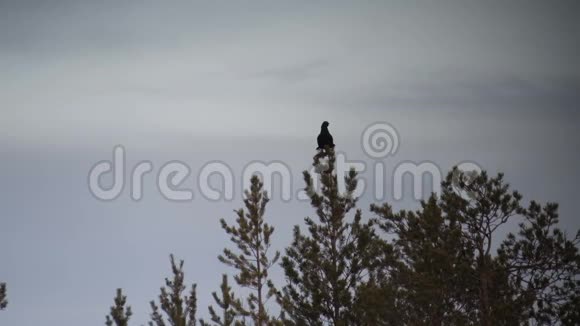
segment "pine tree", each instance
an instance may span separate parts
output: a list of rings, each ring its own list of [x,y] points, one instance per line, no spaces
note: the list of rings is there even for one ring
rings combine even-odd
[[[580,242],[580,230],[573,240],[568,240],[564,232],[556,227],[558,221],[557,204],[549,203],[543,206],[533,201],[529,207],[521,212],[526,219],[526,223],[521,223],[518,235],[510,234],[500,247],[498,260],[501,267],[505,270],[509,280],[509,286],[518,290],[518,301],[522,303],[526,319],[533,320],[540,324],[549,324],[576,325],[580,324],[580,256],[578,249]]]
[[[7,298],[7,292],[6,283],[0,283],[0,310],[2,310],[6,308],[8,303]]]
[[[108,326],[128,326],[128,322],[132,314],[131,307],[129,306],[125,307],[127,297],[122,294],[122,289],[118,288],[116,293],[116,297],[114,299],[114,306],[111,306],[110,311],[110,315],[107,315],[105,324]]]
[[[215,326],[230,326],[234,325],[239,326],[246,324],[235,318],[248,316],[248,312],[243,307],[241,300],[237,299],[228,283],[228,279],[226,273],[222,277],[222,282],[220,287],[221,291],[221,298],[219,298],[216,292],[212,292],[212,297],[223,313],[220,317],[212,306],[208,307],[211,319]],[[201,319],[200,322],[202,326],[211,326],[212,324],[208,323]]]
[[[297,225],[294,229],[294,240],[281,261],[288,282],[279,299],[292,322],[299,325],[355,325],[359,323],[352,309],[358,287],[364,282],[365,270],[365,263],[373,234],[369,224],[363,223],[360,210],[356,210],[353,217],[348,217],[357,204],[353,194],[357,186],[357,173],[352,169],[345,178],[346,192],[342,195],[339,190],[337,177],[335,171],[335,155],[333,149],[327,148],[314,156],[314,165],[319,166],[321,158],[328,157],[328,168],[318,169],[317,176],[320,180],[321,188],[319,192],[315,191],[313,178],[308,171],[304,171],[305,189],[317,214],[318,219],[304,218],[309,232],[305,235]]]
[[[475,175],[467,182],[464,172],[453,169],[443,183],[440,197],[434,194],[415,211],[394,212],[388,204],[370,206],[377,218],[362,223],[362,213],[356,207],[357,173],[352,169],[345,178],[345,193],[339,191],[333,148],[327,148],[313,157],[316,166],[326,157],[328,164],[314,176],[304,171],[305,189],[318,218],[305,218],[307,233],[295,225],[292,244],[287,248],[281,264],[288,283],[278,292],[269,278],[269,271],[280,256],[279,252],[269,255],[274,228],[263,220],[268,198],[258,177],[252,177],[250,189],[245,192],[244,209],[237,210],[236,225],[230,226],[222,218],[221,225],[236,246],[236,250],[224,249],[218,260],[236,269],[235,282],[250,291],[244,302],[235,296],[225,274],[222,278],[221,294],[211,293],[221,313],[209,306],[210,324],[200,319],[202,326],[246,326],[246,318],[253,325],[485,325],[580,325],[580,231],[571,240],[558,227],[558,205],[553,203],[543,205],[533,202],[526,208],[521,205],[521,195],[504,182],[502,174],[490,179],[485,172]],[[172,279],[165,279],[157,305],[153,300],[150,326],[196,326],[196,286],[185,296],[183,261],[177,264],[171,254]],[[132,309],[126,306],[126,298],[119,288],[105,325],[127,326]],[[274,295],[282,308],[281,317],[273,318],[266,310],[267,300]],[[502,243],[502,231],[515,221],[520,222],[518,234],[509,233]],[[0,309],[6,308],[6,284],[0,285]],[[320,189],[315,189],[315,178],[320,181]]]
[[[395,307],[401,311],[399,323],[417,325],[517,325],[530,324],[553,325],[577,325],[580,321],[580,256],[578,252],[580,234],[570,241],[557,227],[557,204],[548,204],[543,207],[533,201],[529,208],[523,208],[520,203],[522,196],[516,191],[510,191],[501,174],[490,179],[485,172],[474,176],[468,184],[463,173],[454,168],[442,184],[442,193],[439,199],[434,195],[416,212],[393,213],[388,205],[370,207],[379,217],[380,227],[391,236],[382,241],[392,244],[397,259],[385,262],[383,269],[388,270],[388,277],[366,289],[366,293],[382,296],[384,300],[372,300],[384,309]],[[511,221],[521,221],[518,235],[509,234],[506,240],[501,243],[500,233]],[[389,314],[374,324],[393,325]]]
[[[247,314],[254,324],[260,326],[274,323],[274,319],[270,317],[265,307],[265,303],[275,292],[274,286],[268,276],[269,269],[276,263],[280,255],[277,251],[270,257],[268,256],[271,245],[271,236],[275,229],[264,221],[265,208],[269,200],[267,194],[263,189],[263,184],[257,176],[252,176],[250,189],[245,191],[244,208],[236,211],[237,217],[235,225],[229,226],[224,219],[220,220],[222,227],[228,235],[237,248],[235,252],[225,247],[223,255],[217,256],[221,262],[236,269],[237,273],[234,278],[239,286],[252,290],[250,294],[246,299],[249,308],[242,310],[238,307],[234,306],[240,316]]]
[[[460,221],[463,230],[462,234],[474,251],[474,272],[472,276],[477,280],[479,321],[482,325],[487,326],[500,322],[493,315],[494,309],[491,305],[499,303],[493,300],[493,292],[500,290],[497,286],[500,282],[495,276],[502,276],[502,273],[496,272],[492,254],[495,232],[517,215],[520,209],[521,196],[517,191],[509,192],[509,186],[503,182],[503,175],[499,174],[496,178],[488,178],[487,173],[483,172],[471,179],[470,183],[464,183],[463,173],[455,169],[448,176],[442,187],[442,209],[447,215]],[[454,182],[454,177],[459,173],[459,182]],[[461,195],[466,192],[468,196]]]
[[[389,305],[382,309],[395,308],[398,312],[393,319],[393,314],[380,318],[380,324],[398,325],[402,323],[412,325],[469,325],[473,318],[469,304],[473,295],[476,290],[469,275],[472,273],[473,251],[463,239],[460,224],[455,220],[446,218],[443,214],[438,202],[437,196],[433,195],[426,201],[421,202],[421,208],[415,212],[404,210],[394,214],[389,205],[378,206],[372,205],[370,209],[380,217],[379,225],[386,234],[396,235],[390,240],[397,259],[389,262],[382,267],[387,270],[375,285],[379,293],[383,292],[383,302],[377,301],[379,305]],[[396,304],[389,303],[394,295],[397,299]]]
[[[151,317],[152,321],[148,322],[150,326],[166,326],[164,315],[171,326],[195,326],[197,321],[196,318],[197,303],[196,292],[196,284],[192,285],[189,295],[182,295],[186,288],[184,281],[183,260],[180,261],[178,266],[175,262],[174,256],[170,254],[170,259],[173,276],[171,280],[167,278],[165,280],[166,287],[160,287],[159,306],[153,301],[149,302],[152,309]]]

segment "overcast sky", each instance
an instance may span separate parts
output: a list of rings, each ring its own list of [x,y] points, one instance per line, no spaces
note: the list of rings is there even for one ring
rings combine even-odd
[[[0,314],[1,325],[102,325],[117,287],[123,287],[135,312],[135,325],[147,322],[149,300],[154,299],[169,272],[169,253],[185,260],[187,282],[198,282],[199,314],[206,317],[211,292],[218,289],[222,272],[229,271],[215,258],[225,245],[231,246],[218,224],[219,217],[234,221],[233,209],[241,206],[240,187],[242,168],[251,161],[282,161],[292,169],[294,192],[302,188],[301,171],[309,167],[321,121],[328,120],[339,150],[351,160],[378,162],[364,153],[359,142],[366,126],[378,121],[389,122],[400,134],[399,152],[383,161],[389,171],[402,162],[434,162],[443,173],[459,162],[472,160],[493,174],[505,172],[507,180],[524,194],[524,200],[559,201],[562,227],[572,235],[580,226],[577,205],[580,195],[580,135],[580,3],[576,1],[349,1],[207,1],[0,1],[0,281],[8,283],[10,306]],[[155,175],[162,164],[176,159],[188,163],[193,172],[183,185],[194,188],[194,200],[183,204],[167,201],[156,191],[154,176],[145,177],[143,200],[134,203],[127,190],[114,202],[99,202],[88,191],[87,176],[95,162],[111,159],[114,145],[125,146],[129,168],[142,159],[153,161]],[[217,160],[227,163],[235,173],[236,187],[235,200],[211,202],[203,198],[195,188],[197,172],[205,163]],[[291,227],[313,212],[305,202],[284,202],[274,194],[267,216],[276,228],[274,243],[281,249],[290,242]],[[395,202],[389,192],[386,197],[396,208],[417,208],[412,196]],[[367,192],[360,200],[363,210],[375,199]],[[279,270],[275,280],[283,286]]]

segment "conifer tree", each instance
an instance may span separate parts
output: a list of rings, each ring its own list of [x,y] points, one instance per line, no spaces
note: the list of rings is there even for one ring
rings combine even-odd
[[[453,169],[443,183],[440,197],[434,194],[416,211],[393,211],[390,205],[371,205],[371,211],[379,217],[363,223],[361,211],[356,209],[357,173],[352,169],[345,178],[345,193],[339,191],[333,148],[326,148],[314,157],[315,166],[325,157],[329,165],[316,171],[316,176],[304,171],[305,188],[317,217],[305,217],[306,233],[295,225],[292,244],[287,248],[281,263],[288,283],[278,292],[269,277],[269,271],[281,255],[277,252],[269,254],[274,228],[263,220],[268,198],[258,177],[252,176],[250,189],[245,192],[244,208],[237,211],[236,224],[230,226],[222,218],[221,225],[236,246],[236,250],[224,249],[218,260],[236,269],[235,282],[250,292],[244,301],[234,295],[226,274],[222,276],[221,294],[211,293],[221,313],[209,306],[210,322],[200,321],[203,326],[234,326],[251,325],[438,325],[580,325],[580,231],[571,240],[558,227],[558,205],[553,203],[543,205],[533,202],[527,207],[520,205],[521,195],[504,182],[502,174],[490,179],[485,172],[475,175],[467,183],[463,172]],[[165,279],[157,305],[153,300],[150,326],[196,326],[196,284],[186,296],[182,260],[178,265],[171,254],[172,279]],[[119,289],[106,320],[108,326],[128,326],[132,308],[126,306],[126,298]],[[272,318],[266,308],[267,300],[274,295],[282,308],[280,318]],[[509,233],[502,243],[503,230],[515,221],[520,222],[518,234]],[[0,309],[6,308],[6,284],[0,285]],[[315,180],[319,181],[320,189],[315,189]]]
[[[218,257],[221,262],[236,269],[238,273],[233,277],[239,286],[252,290],[246,299],[248,309],[241,309],[235,305],[231,307],[237,310],[238,315],[248,315],[255,325],[260,326],[271,324],[275,322],[269,315],[265,307],[266,302],[275,292],[273,284],[269,278],[269,269],[278,261],[280,253],[276,251],[270,258],[269,253],[271,245],[271,238],[274,228],[264,221],[264,217],[266,206],[269,200],[267,194],[263,189],[263,184],[257,176],[252,176],[250,189],[245,191],[244,208],[236,211],[237,217],[235,225],[229,226],[224,219],[220,220],[222,227],[236,246],[237,250],[225,248],[222,255]]]
[[[580,245],[580,230],[572,240],[567,239],[566,234],[556,227],[558,221],[557,204],[549,203],[543,206],[533,201],[529,206],[521,212],[527,222],[520,225],[520,230],[517,235],[510,233],[502,244],[498,252],[498,263],[506,273],[510,287],[517,290],[517,300],[523,308],[525,320],[533,320],[539,324],[549,324],[576,325],[580,324],[580,255],[577,250]]]
[[[7,298],[7,292],[6,283],[0,283],[0,310],[2,310],[6,308],[8,303]]]
[[[153,301],[149,302],[152,309],[150,326],[166,326],[166,319],[171,326],[195,326],[197,322],[196,317],[197,304],[196,289],[196,284],[192,285],[189,295],[182,295],[186,288],[184,281],[183,261],[182,259],[177,266],[173,255],[169,255],[173,274],[173,279],[165,278],[166,287],[160,287],[159,306]]]
[[[367,259],[373,233],[368,223],[363,223],[360,209],[351,214],[356,205],[356,199],[353,194],[357,186],[357,174],[352,168],[345,178],[346,192],[342,195],[339,191],[337,176],[335,172],[335,155],[333,148],[325,148],[314,157],[314,165],[318,167],[321,159],[327,157],[328,167],[317,170],[316,177],[320,179],[321,188],[318,192],[314,187],[314,179],[309,172],[304,171],[305,188],[318,219],[305,218],[308,233],[304,234],[297,225],[294,229],[294,239],[282,260],[282,264],[288,283],[283,289],[280,300],[286,313],[293,323],[300,325],[355,325],[359,323],[352,309],[358,287],[363,284],[365,273],[365,263]]]
[[[505,276],[497,270],[492,256],[493,252],[496,231],[517,215],[521,208],[520,204],[521,196],[517,191],[510,192],[509,186],[503,182],[503,175],[499,174],[496,178],[488,178],[487,173],[483,172],[472,179],[469,183],[465,183],[462,171],[454,169],[443,183],[441,208],[449,217],[460,220],[462,231],[462,236],[473,250],[474,260],[472,277],[477,281],[477,310],[479,314],[479,322],[485,326],[489,326],[500,321],[493,316],[492,300],[495,292],[502,291],[496,286],[502,282],[496,276],[500,277]],[[459,182],[454,182],[454,177],[459,173]],[[461,195],[464,193],[469,196]]]
[[[208,307],[208,308],[213,325],[222,326],[230,326],[234,325],[239,326],[246,324],[235,318],[248,316],[248,314],[243,307],[241,300],[236,298],[231,288],[228,283],[228,278],[225,273],[222,277],[222,282],[220,287],[221,291],[221,299],[216,292],[211,293],[214,300],[223,313],[220,317],[212,306]],[[211,326],[212,324],[208,323],[201,319],[200,322],[202,326]]]
[[[402,323],[412,325],[469,325],[471,309],[465,305],[472,302],[471,298],[476,290],[469,275],[472,273],[473,251],[463,239],[460,224],[455,220],[446,218],[443,214],[435,194],[426,201],[421,202],[421,208],[415,212],[403,210],[395,214],[387,203],[381,206],[372,205],[371,210],[381,218],[379,225],[386,234],[394,235],[391,243],[397,259],[382,266],[390,277],[378,277],[375,291],[382,293],[384,299],[376,302],[383,306],[382,311],[397,308],[396,323],[386,323],[393,320],[393,314],[379,318],[379,324],[397,325]],[[397,297],[396,306],[391,302],[393,297]]]
[[[131,307],[129,306],[125,307],[127,298],[122,294],[122,289],[118,288],[116,293],[116,297],[114,299],[114,306],[111,306],[110,311],[110,315],[107,315],[105,324],[108,326],[128,326],[128,322],[132,314]]]
[[[442,184],[441,199],[433,195],[416,213],[403,211],[394,214],[388,205],[373,206],[372,210],[379,215],[382,229],[395,237],[390,241],[400,260],[390,263],[391,274],[390,283],[379,283],[373,290],[378,294],[397,295],[402,323],[417,325],[556,325],[577,325],[580,321],[580,256],[578,252],[580,233],[570,241],[557,227],[557,205],[549,203],[543,207],[533,201],[527,209],[520,205],[521,195],[516,191],[510,191],[501,174],[490,179],[484,171],[465,183],[463,173],[454,169]],[[518,235],[510,234],[502,244],[499,232],[513,221],[520,221]],[[393,298],[385,296],[385,303]]]

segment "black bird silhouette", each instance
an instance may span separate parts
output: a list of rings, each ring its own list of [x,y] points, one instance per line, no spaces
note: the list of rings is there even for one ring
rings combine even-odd
[[[333,142],[333,138],[328,129],[329,124],[327,121],[324,121],[321,127],[321,131],[317,138],[318,148],[316,149],[324,149],[327,147],[334,148],[335,144]]]

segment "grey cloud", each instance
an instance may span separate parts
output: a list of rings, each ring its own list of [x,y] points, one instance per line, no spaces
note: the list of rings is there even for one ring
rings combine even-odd
[[[312,77],[319,77],[322,69],[329,66],[329,62],[326,60],[313,60],[313,61],[272,68],[252,74],[248,77],[253,78],[263,79],[285,83],[293,83],[306,80]]]

